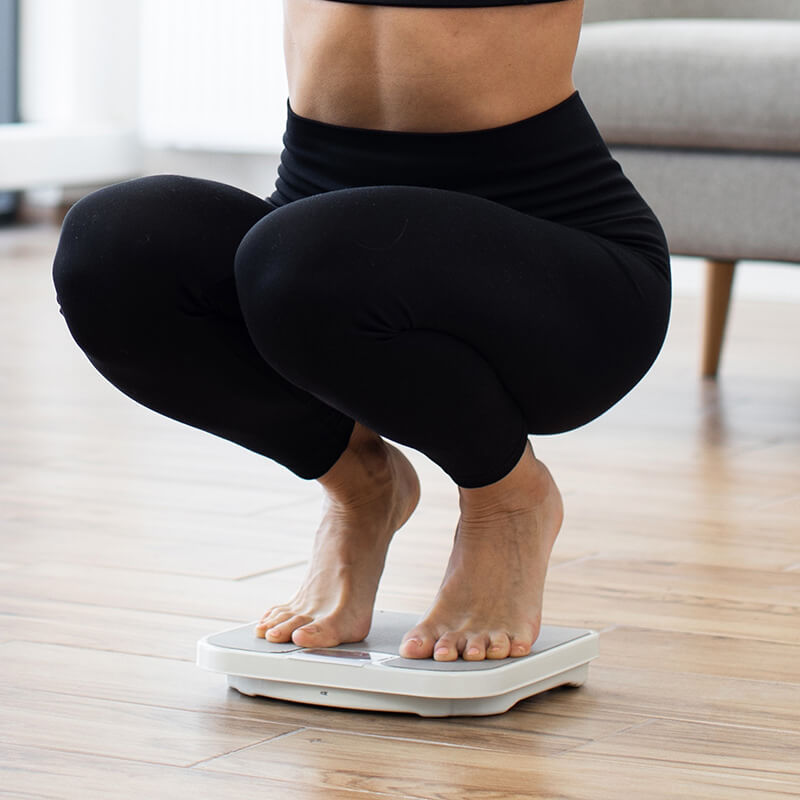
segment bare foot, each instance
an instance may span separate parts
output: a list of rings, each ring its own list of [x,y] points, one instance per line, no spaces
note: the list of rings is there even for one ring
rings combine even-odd
[[[461,512],[453,548],[442,584],[432,606],[420,623],[403,636],[400,653],[405,658],[433,658],[438,661],[456,660],[460,655],[467,660],[499,659],[527,655],[540,632],[544,583],[549,557],[563,519],[563,507],[560,493],[548,469],[534,455],[529,443],[517,466],[501,481],[475,489],[459,488]]]
[[[419,482],[414,468],[402,452],[357,422],[348,447],[331,470],[319,479],[326,491],[325,513],[316,535],[308,573],[300,588],[288,603],[272,607],[262,616],[255,635],[273,642],[293,642],[302,647],[331,647],[341,643],[360,641],[369,633],[376,593],[392,536],[408,519],[416,507],[420,494]]]

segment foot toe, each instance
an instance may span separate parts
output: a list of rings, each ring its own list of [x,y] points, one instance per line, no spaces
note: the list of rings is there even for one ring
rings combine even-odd
[[[487,653],[487,658],[492,659],[503,659],[509,656],[511,644],[509,636],[505,633],[498,633],[490,635],[490,644]]]
[[[459,650],[462,650],[466,642],[466,638],[458,633],[451,631],[440,637],[435,643],[433,655],[434,659],[438,661],[452,661],[457,659],[459,655]]]
[[[273,606],[268,609],[264,613],[260,619],[260,622],[264,622],[282,611],[285,610],[283,606]]]
[[[292,612],[275,610],[273,613],[267,613],[262,617],[260,621],[256,626],[256,635],[263,638],[269,629],[284,622],[293,616]]]
[[[486,658],[486,646],[488,637],[482,634],[480,635],[472,635],[468,637],[463,652],[463,658],[466,660],[482,660]]]
[[[430,632],[420,628],[415,628],[404,635],[399,650],[400,656],[404,658],[431,658],[436,637]]]
[[[341,639],[329,625],[325,625],[318,621],[314,621],[296,628],[292,635],[292,641],[297,644],[303,647],[332,647],[341,643]]]
[[[304,615],[294,615],[282,622],[275,624],[266,631],[266,638],[271,641],[283,643],[291,640],[293,632],[299,627],[311,621],[311,617]]]
[[[530,639],[526,639],[519,637],[514,637],[511,643],[509,656],[514,657],[519,657],[528,655],[532,646],[532,642]]]

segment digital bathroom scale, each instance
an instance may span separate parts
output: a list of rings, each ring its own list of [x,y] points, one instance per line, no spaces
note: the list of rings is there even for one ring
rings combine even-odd
[[[228,685],[244,694],[312,704],[364,710],[414,713],[426,718],[459,715],[487,715],[503,713],[521,699],[561,685],[581,686],[587,678],[589,662],[598,655],[598,633],[592,630],[544,625],[528,656],[493,660],[439,662],[432,659],[408,659],[398,656],[403,635],[419,622],[416,614],[376,610],[369,636],[360,642],[343,644],[330,648],[304,648],[292,643],[273,643],[255,636],[256,621],[204,637],[197,643],[197,666],[228,675]]]

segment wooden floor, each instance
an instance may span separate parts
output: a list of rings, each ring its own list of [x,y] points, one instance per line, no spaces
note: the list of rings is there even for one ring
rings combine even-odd
[[[582,688],[561,688],[520,703],[502,716],[437,719],[320,708],[240,696],[220,676],[195,667],[195,640],[211,632],[257,618],[267,606],[289,596],[302,576],[321,505],[319,487],[258,456],[140,408],[100,378],[72,342],[56,307],[49,276],[58,228],[33,225],[0,233],[0,797],[151,798],[429,799],[568,798],[572,800],[800,797],[800,309],[791,304],[735,301],[719,383],[697,379],[700,301],[676,298],[669,337],[658,363],[632,393],[598,421],[564,436],[531,438],[535,451],[550,467],[564,494],[567,515],[548,572],[543,622],[599,629],[601,653]],[[407,447],[424,487],[419,509],[392,544],[377,607],[423,613],[439,585],[457,517],[457,490],[432,462]]]

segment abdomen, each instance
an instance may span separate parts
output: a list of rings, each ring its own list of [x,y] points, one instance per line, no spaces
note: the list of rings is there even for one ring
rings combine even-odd
[[[583,0],[569,0],[544,4],[455,9],[376,6],[317,0],[284,0],[284,43],[290,102],[296,114],[332,124],[403,131],[448,132],[501,126],[544,111],[567,97],[573,91],[572,68],[581,25]]]

